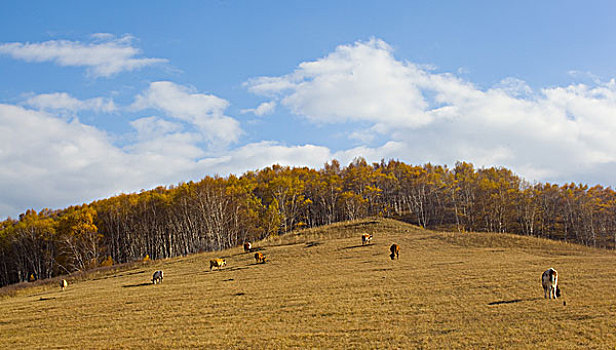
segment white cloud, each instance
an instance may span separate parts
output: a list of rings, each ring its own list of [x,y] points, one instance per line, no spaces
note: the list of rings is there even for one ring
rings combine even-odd
[[[403,159],[398,156],[408,150],[408,145],[404,143],[392,141],[390,141],[379,147],[373,147],[361,146],[336,152],[332,155],[343,164],[347,164],[356,158],[361,157],[370,162],[377,162],[383,159]]]
[[[248,170],[254,170],[275,164],[279,164],[285,166],[306,166],[314,168],[322,167],[324,163],[332,159],[332,154],[328,148],[320,146],[310,145],[285,146],[275,141],[263,141],[261,142],[249,144],[238,148],[218,157],[206,158],[199,161],[200,165],[209,170],[210,174],[215,173],[222,175],[233,173],[240,174]]]
[[[241,113],[252,113],[258,116],[263,116],[269,114],[270,114],[275,110],[277,102],[273,101],[268,101],[270,102],[265,102],[260,104],[257,108],[253,109],[245,109],[241,110]]]
[[[266,96],[281,96],[281,104],[297,114],[319,123],[336,123],[344,121],[359,121],[363,120],[401,124],[408,126],[417,126],[429,123],[429,116],[421,112],[427,107],[418,84],[425,80],[427,74],[416,66],[399,62],[393,57],[391,48],[381,40],[373,39],[366,43],[356,43],[350,46],[345,45],[337,47],[334,52],[317,61],[301,63],[296,71],[283,77],[260,77],[246,83],[250,91]]]
[[[373,142],[375,138],[375,131],[371,129],[361,129],[353,131],[352,131],[348,134],[348,138],[351,140],[355,140],[361,143],[368,144]]]
[[[279,77],[263,77],[252,79],[245,84],[250,92],[280,101],[282,106],[316,124],[331,123],[344,124],[351,139],[370,141],[366,136],[371,132],[389,139],[382,147],[370,148],[365,146],[335,153],[345,158],[360,153],[373,162],[383,158],[397,158],[415,163],[427,162],[453,164],[457,160],[471,161],[480,166],[507,166],[523,176],[542,181],[598,181],[606,185],[616,185],[610,173],[596,173],[597,169],[616,169],[616,92],[616,82],[546,88],[535,92],[523,80],[507,77],[491,89],[483,90],[452,74],[438,73],[417,64],[396,59],[390,46],[380,40],[372,40],[339,46],[332,53],[314,61],[301,63],[295,71]]]
[[[135,110],[155,109],[163,112],[168,116],[191,124],[198,128],[206,140],[213,146],[220,145],[224,146],[237,141],[242,132],[238,121],[230,117],[224,115],[224,110],[230,105],[227,101],[216,96],[198,93],[192,89],[166,81],[152,82],[148,89],[137,97],[131,108]]]
[[[16,59],[32,62],[52,62],[61,66],[86,67],[89,75],[96,77],[108,77],[123,71],[131,71],[155,64],[167,62],[167,59],[138,57],[141,53],[140,49],[132,46],[133,37],[128,35],[118,38],[106,33],[100,33],[93,36],[94,42],[86,42],[63,40],[54,40],[38,43],[21,43],[17,42],[0,44],[0,54],[4,54]]]
[[[138,138],[144,140],[153,139],[167,134],[172,133],[178,132],[182,130],[182,126],[176,123],[171,122],[155,117],[144,117],[130,122],[131,126],[135,128],[138,134]]]
[[[498,84],[494,87],[510,95],[516,97],[526,97],[532,94],[532,90],[525,81],[516,78],[510,77],[504,79]]]
[[[183,125],[155,117],[146,117],[135,120],[130,123],[135,129],[137,133],[136,142],[125,147],[125,150],[133,154],[139,154],[143,156],[158,158],[162,159],[166,157],[180,159],[196,159],[205,155],[205,151],[196,145],[201,141],[201,135],[183,131]]]
[[[73,97],[66,93],[52,93],[50,94],[42,94],[31,97],[26,100],[25,104],[40,110],[64,110],[72,112],[76,112],[84,110],[90,110],[98,112],[112,112],[116,110],[116,107],[112,99],[99,97],[85,100],[80,100]]]
[[[275,96],[275,95],[283,92],[292,90],[296,87],[295,85],[296,81],[300,81],[301,77],[296,77],[292,75],[281,77],[260,77],[252,79],[245,83],[244,82],[244,86],[249,88],[250,91],[256,94],[267,96]]]

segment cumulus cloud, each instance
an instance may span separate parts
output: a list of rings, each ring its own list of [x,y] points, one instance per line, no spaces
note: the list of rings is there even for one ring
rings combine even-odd
[[[16,59],[28,62],[52,62],[60,66],[86,67],[88,74],[94,77],[109,77],[123,71],[131,71],[155,64],[167,62],[167,59],[140,57],[141,50],[133,46],[134,37],[127,35],[117,38],[112,35],[104,33],[94,34],[91,42],[86,42],[63,40],[52,40],[39,43],[21,43],[17,42],[0,44],[0,53]]]
[[[76,112],[86,110],[90,110],[98,112],[112,112],[116,110],[116,107],[112,99],[99,97],[85,100],[80,100],[68,94],[69,93],[59,93],[41,94],[28,98],[25,102],[25,104],[40,110],[63,110],[71,112]]]
[[[406,126],[417,126],[429,123],[429,116],[421,112],[428,106],[422,95],[419,84],[426,79],[426,72],[414,66],[396,60],[393,56],[391,47],[381,40],[373,39],[368,42],[340,46],[332,53],[317,61],[301,63],[295,72],[281,77],[263,77],[252,79],[246,84],[251,92],[266,96],[280,96],[282,105],[298,114],[318,123],[336,123],[346,121],[359,121],[363,120],[402,124]]]
[[[130,108],[137,111],[149,109],[154,109],[165,113],[169,117],[189,123],[199,129],[204,138],[213,145],[226,145],[237,141],[242,132],[238,121],[230,117],[224,115],[224,110],[229,106],[229,102],[216,96],[198,93],[193,89],[167,81],[152,82],[148,89],[138,96]]]
[[[607,185],[615,185],[609,173],[597,174],[597,169],[616,169],[616,87],[615,81],[546,88],[534,92],[522,79],[506,78],[489,89],[479,89],[473,83],[451,73],[439,73],[430,68],[395,58],[393,49],[380,39],[372,40],[337,47],[332,53],[314,61],[300,63],[295,71],[279,77],[261,77],[249,80],[245,85],[252,93],[269,97],[292,112],[318,125],[335,123],[345,125],[351,139],[370,141],[370,132],[390,139],[381,147],[362,147],[338,151],[335,155],[364,155],[367,159],[397,158],[416,163],[431,162],[451,164],[458,160],[472,161],[479,166],[506,166],[531,180],[552,181],[598,181]]]

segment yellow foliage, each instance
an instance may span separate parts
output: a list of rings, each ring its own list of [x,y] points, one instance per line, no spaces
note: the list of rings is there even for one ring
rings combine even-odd
[[[297,222],[295,225],[295,228],[298,229],[304,228],[307,224],[305,222],[299,221],[301,222]]]
[[[107,258],[100,263],[100,266],[105,267],[112,266],[114,264],[111,256],[107,256]]]
[[[143,258],[143,262],[146,262],[150,260],[149,254],[145,254],[147,255]]]

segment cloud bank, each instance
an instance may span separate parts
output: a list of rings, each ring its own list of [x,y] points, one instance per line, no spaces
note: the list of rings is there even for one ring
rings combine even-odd
[[[495,86],[483,90],[451,73],[436,73],[417,64],[396,59],[390,46],[381,40],[373,39],[368,41],[339,46],[333,52],[318,60],[301,63],[295,71],[279,77],[261,77],[250,80],[245,84],[251,92],[278,102],[293,113],[315,123],[345,125],[350,138],[359,138],[368,133],[376,133],[389,140],[381,147],[363,147],[337,152],[341,154],[357,153],[373,160],[380,158],[398,158],[415,163],[430,162],[451,164],[458,160],[469,160],[480,166],[507,166],[530,180],[570,181],[574,179],[613,185],[613,178],[603,171],[616,168],[616,108],[616,82],[612,80],[592,86],[582,84],[533,90],[522,80],[508,77]],[[356,126],[359,122],[369,123],[368,130]]]

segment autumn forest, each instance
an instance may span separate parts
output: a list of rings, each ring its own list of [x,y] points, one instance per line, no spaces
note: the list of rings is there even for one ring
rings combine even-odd
[[[0,286],[36,279],[42,279],[92,268],[145,259],[159,259],[233,247],[245,242],[300,229],[371,216],[392,217],[416,224],[425,228],[458,232],[506,232],[540,237],[611,249],[616,248],[616,192],[608,187],[571,184],[530,183],[504,168],[475,168],[471,163],[459,162],[452,168],[430,164],[416,166],[393,160],[370,164],[360,158],[345,167],[334,160],[319,169],[285,167],[277,165],[238,176],[204,178],[198,182],[191,182],[130,194],[125,194],[90,203],[58,210],[27,211],[15,219],[10,218],[0,223]]]

